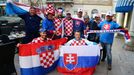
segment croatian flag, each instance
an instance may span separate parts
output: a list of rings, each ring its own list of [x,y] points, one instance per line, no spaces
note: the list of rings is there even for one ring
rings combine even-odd
[[[56,68],[59,57],[59,46],[65,43],[66,43],[67,40],[64,38],[62,39],[61,39],[50,41],[43,43],[27,44],[20,45],[19,50],[19,60],[21,72],[21,75],[44,75],[49,72],[50,72]]]
[[[100,54],[100,49],[98,45],[92,45],[90,46],[62,46],[60,49],[60,58],[58,63],[58,67],[57,68],[59,72],[64,74],[65,75],[92,75],[94,73],[97,63],[98,65]]]
[[[6,9],[5,10],[7,15],[13,15],[17,14],[18,15],[22,15],[28,12],[29,12],[30,6],[28,5],[17,2],[13,2],[12,0],[7,0],[6,7]],[[44,15],[42,9],[43,11],[43,9],[36,7],[36,11],[37,13],[36,14],[42,18],[44,18]]]

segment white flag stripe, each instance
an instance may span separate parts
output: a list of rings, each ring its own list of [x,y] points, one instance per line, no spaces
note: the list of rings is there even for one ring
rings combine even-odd
[[[99,55],[99,53],[100,49],[98,45],[92,45],[90,46],[62,46],[60,49],[60,56],[63,56],[64,53],[77,53],[78,56],[95,56]]]
[[[40,61],[39,55],[34,55],[30,56],[19,56],[19,61],[21,69],[22,68],[30,68],[37,67],[41,66]],[[55,61],[58,60],[59,56],[59,50],[54,50],[54,55]]]
[[[35,55],[31,56],[19,56],[20,67],[22,68],[26,68],[39,67],[40,65],[39,55]]]

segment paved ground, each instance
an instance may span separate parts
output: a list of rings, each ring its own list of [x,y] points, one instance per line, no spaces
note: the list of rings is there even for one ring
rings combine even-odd
[[[112,47],[113,52],[112,50],[113,58],[113,63],[112,67],[113,66],[111,71],[108,71],[106,67],[106,62],[101,62],[100,65],[98,65],[96,70],[94,74],[95,75],[134,75],[134,52],[124,50],[122,47],[124,43],[123,39],[117,39],[117,37],[114,41],[113,48]],[[15,63],[18,74],[19,75],[20,75],[18,60],[18,55],[16,55],[15,59]],[[47,75],[63,75],[59,73],[55,70],[55,71],[52,72]]]

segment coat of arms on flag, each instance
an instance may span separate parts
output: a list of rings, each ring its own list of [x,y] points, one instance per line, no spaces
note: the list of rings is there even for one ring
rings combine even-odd
[[[55,69],[56,68],[59,57],[59,46],[64,44],[65,42],[66,44],[67,39],[65,38],[61,38],[63,39],[54,40],[46,42],[40,43],[24,44],[20,45],[19,48],[19,61],[20,65],[21,75],[44,75],[49,72]]]
[[[69,70],[73,70],[76,66],[78,62],[77,59],[78,61],[77,54],[73,53],[65,53],[64,56],[64,63],[65,67]]]
[[[57,68],[60,73],[62,73],[66,75],[93,75],[93,74],[95,70],[95,68],[99,61],[100,53],[100,47],[97,45],[93,45],[89,46],[62,46],[60,49],[60,58],[58,63],[58,67]]]
[[[43,66],[45,68],[51,67],[54,63],[55,62],[54,55],[54,51],[53,53],[54,47],[53,45],[49,45],[47,46],[43,46],[38,49],[37,50],[38,55],[39,54],[41,66]]]

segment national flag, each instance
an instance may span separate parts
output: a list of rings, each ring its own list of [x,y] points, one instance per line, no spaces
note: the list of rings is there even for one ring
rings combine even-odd
[[[20,45],[19,50],[19,60],[21,72],[21,75],[44,75],[49,72],[53,70],[54,70],[57,65],[57,64],[59,57],[59,46],[65,43],[66,43],[67,39],[63,38],[61,39],[55,40],[42,43],[24,44]]]
[[[58,63],[58,67],[57,68],[59,72],[64,74],[65,75],[92,75],[94,73],[97,63],[98,65],[100,54],[100,49],[98,45],[92,45],[90,46],[62,46],[60,49],[60,58]]]
[[[24,3],[15,2],[11,0],[7,0],[6,7],[6,9],[5,10],[7,15],[16,15],[14,14],[20,15],[24,14],[28,12],[29,12],[29,10],[31,6],[30,5],[22,4]],[[36,14],[42,18],[44,18],[44,15],[42,10],[45,10],[42,8],[35,7],[36,9],[37,14],[36,12]]]

